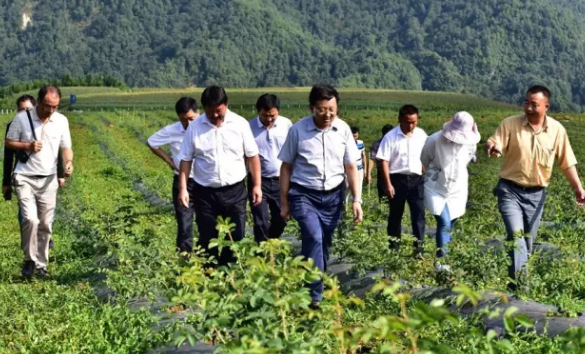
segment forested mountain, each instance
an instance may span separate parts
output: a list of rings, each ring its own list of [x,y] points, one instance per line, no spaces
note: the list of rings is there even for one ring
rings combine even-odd
[[[327,81],[340,86],[459,91],[517,103],[529,84],[545,83],[553,89],[555,109],[580,109],[585,106],[585,22],[582,18],[583,1],[525,0],[408,0],[88,0],[15,1],[0,0],[0,85],[66,75],[77,77],[92,72],[121,78],[130,86],[200,86],[215,83],[231,86],[307,86],[319,81]]]

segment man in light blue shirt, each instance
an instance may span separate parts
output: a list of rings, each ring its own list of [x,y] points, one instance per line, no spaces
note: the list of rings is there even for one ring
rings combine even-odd
[[[313,260],[316,267],[322,271],[326,270],[334,232],[340,220],[343,209],[343,194],[344,174],[347,174],[353,198],[352,203],[355,222],[362,222],[361,191],[358,186],[357,168],[356,162],[360,156],[349,126],[337,117],[339,96],[337,91],[329,85],[317,85],[312,88],[309,97],[311,115],[302,119],[292,126],[278,157],[282,162],[280,179],[282,206],[281,215],[285,220],[292,216],[300,225],[302,241],[302,255]],[[323,282],[319,280],[309,284],[313,308],[317,307],[322,299]]]
[[[256,105],[258,116],[250,121],[250,127],[259,150],[261,169],[262,202],[257,206],[250,202],[254,223],[254,232],[255,240],[259,243],[270,238],[280,238],[286,226],[286,222],[281,216],[281,202],[279,178],[282,161],[278,160],[278,155],[285,141],[292,123],[289,119],[279,115],[280,107],[280,102],[277,96],[272,94],[264,94],[258,98]]]

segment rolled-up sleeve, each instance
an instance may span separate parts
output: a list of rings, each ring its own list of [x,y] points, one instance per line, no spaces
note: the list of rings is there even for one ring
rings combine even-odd
[[[242,125],[241,129],[242,129],[244,149],[244,154],[245,152],[246,157],[251,157],[255,156],[259,154],[259,150],[251,129],[248,123]]]
[[[286,139],[278,156],[278,159],[285,163],[292,164],[296,158],[298,147],[298,132],[294,125],[289,131]]]
[[[190,124],[186,132],[183,140],[181,146],[178,158],[184,161],[192,161],[194,157],[195,151],[194,141],[195,131],[195,124]]]
[[[488,140],[491,141],[495,144],[497,148],[503,152],[507,149],[510,134],[509,123],[509,119],[505,119],[507,120],[502,121],[498,127],[495,132]]]
[[[348,131],[346,135],[345,151],[344,156],[344,164],[350,164],[355,163],[361,158],[361,154],[359,148],[358,150],[357,145],[350,131]]]
[[[560,129],[559,134],[556,140],[557,144],[556,148],[556,153],[559,167],[561,170],[565,170],[577,164],[577,160],[572,149],[565,129]]]
[[[20,141],[22,130],[22,128],[20,120],[18,116],[14,117],[6,135],[6,139],[13,141]]]
[[[158,131],[148,138],[147,142],[150,147],[155,148],[170,144],[170,135],[168,132],[166,126]]]
[[[63,122],[61,139],[60,142],[60,148],[65,149],[71,149],[72,147],[72,143],[69,125],[68,119],[64,118]]]

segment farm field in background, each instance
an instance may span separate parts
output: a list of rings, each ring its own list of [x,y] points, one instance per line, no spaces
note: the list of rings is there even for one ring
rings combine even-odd
[[[507,338],[496,338],[482,327],[481,316],[460,317],[437,302],[429,308],[386,286],[382,296],[373,294],[359,300],[331,289],[320,313],[312,313],[301,306],[309,297],[303,290],[302,279],[310,276],[302,265],[295,264],[286,242],[256,248],[248,241],[239,250],[246,254],[232,271],[233,278],[215,273],[204,277],[197,259],[190,264],[182,263],[174,250],[175,226],[173,213],[165,207],[171,200],[172,171],[145,146],[145,139],[161,127],[176,121],[173,105],[180,96],[191,95],[199,101],[201,90],[145,90],[125,91],[64,88],[64,94],[77,93],[77,103],[68,115],[76,154],[74,176],[60,193],[54,233],[56,245],[49,268],[52,280],[26,283],[19,278],[21,259],[15,201],[0,204],[0,353],[144,353],[174,340],[177,329],[193,328],[188,338],[223,345],[225,352],[249,352],[258,347],[258,353],[308,353],[315,347],[326,353],[398,353],[422,350],[439,353],[582,353],[578,338],[585,338],[583,331],[552,339],[522,332],[523,318],[511,323]],[[355,227],[345,219],[334,239],[334,255],[355,265],[357,273],[380,269],[387,283],[402,282],[401,292],[433,286],[464,289],[506,291],[508,258],[504,249],[485,246],[487,240],[504,240],[504,228],[493,193],[501,160],[487,158],[478,146],[478,163],[470,165],[470,207],[457,225],[446,261],[454,271],[449,277],[434,274],[434,236],[427,238],[424,260],[412,260],[407,243],[398,254],[388,250],[385,227],[388,208],[377,200],[375,185],[364,187],[364,224]],[[555,170],[549,190],[543,219],[559,227],[541,229],[537,240],[557,246],[562,256],[552,259],[536,255],[530,259],[530,287],[513,294],[519,298],[554,305],[559,316],[576,317],[585,309],[585,263],[580,261],[585,253],[585,209],[576,207],[573,195],[561,172]],[[359,127],[367,148],[379,136],[383,124],[396,124],[397,109],[404,103],[414,103],[421,111],[420,127],[430,134],[440,129],[450,115],[465,109],[475,117],[484,142],[502,118],[520,112],[520,107],[457,94],[379,90],[341,90],[341,118]],[[273,91],[281,97],[281,114],[295,121],[307,114],[308,88],[227,90],[232,110],[249,119],[255,116],[252,108],[258,95]],[[567,129],[578,161],[585,162],[585,124],[581,115],[551,114],[560,118]],[[157,325],[161,315],[170,315],[184,312],[189,325]],[[116,293],[109,301],[94,294],[105,286]],[[166,303],[154,312],[136,304],[150,301]],[[295,221],[287,226],[286,235],[299,235]],[[0,115],[0,123],[6,124],[12,116]],[[427,214],[427,226],[435,226],[434,218]],[[389,333],[374,330],[387,325]],[[406,214],[402,225],[410,225]],[[578,165],[581,177],[585,171]]]

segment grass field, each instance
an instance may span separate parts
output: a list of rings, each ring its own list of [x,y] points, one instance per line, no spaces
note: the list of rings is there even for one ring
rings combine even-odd
[[[250,240],[237,246],[241,261],[228,273],[203,274],[198,257],[189,265],[181,263],[174,249],[175,226],[173,212],[164,207],[171,199],[172,172],[147,149],[144,139],[176,118],[172,108],[177,98],[189,94],[199,100],[201,90],[138,90],[130,92],[74,88],[66,88],[64,94],[77,93],[76,112],[64,112],[69,117],[76,156],[74,176],[60,193],[55,228],[56,249],[52,251],[51,280],[23,282],[20,276],[21,257],[15,201],[0,203],[0,353],[143,353],[172,341],[181,328],[184,338],[216,343],[225,353],[582,353],[585,332],[572,332],[557,338],[540,337],[524,329],[529,325],[525,318],[509,316],[507,336],[500,338],[484,327],[481,316],[462,317],[440,301],[428,305],[409,298],[408,293],[424,286],[455,288],[468,300],[485,290],[506,291],[506,266],[508,259],[504,249],[487,249],[479,245],[488,239],[502,239],[505,231],[492,193],[501,160],[487,158],[478,151],[478,162],[470,167],[470,208],[454,230],[454,240],[445,261],[454,271],[451,276],[439,276],[433,272],[435,238],[427,238],[424,260],[416,261],[408,257],[408,245],[398,253],[388,251],[385,228],[388,206],[378,203],[374,187],[365,189],[365,223],[355,228],[345,219],[334,241],[334,254],[355,265],[358,272],[382,269],[387,285],[381,285],[382,295],[371,294],[360,300],[337,291],[335,279],[328,280],[329,288],[321,313],[307,310],[308,295],[302,284],[315,275],[294,257],[286,242],[268,243],[257,249]],[[578,317],[585,306],[585,264],[581,260],[585,251],[585,209],[576,206],[570,188],[557,169],[548,190],[544,220],[558,224],[557,228],[542,228],[537,240],[556,246],[562,256],[551,260],[537,255],[530,258],[530,288],[512,294],[519,298],[554,305],[559,316]],[[342,118],[360,127],[367,145],[379,137],[382,125],[396,122],[397,107],[405,103],[418,104],[422,114],[420,125],[429,135],[441,128],[446,119],[458,110],[468,110],[477,120],[483,143],[503,117],[519,112],[519,107],[457,94],[374,90],[341,90]],[[252,108],[259,93],[277,92],[282,100],[282,114],[296,120],[307,114],[308,88],[280,89],[228,90],[231,108],[248,119],[254,116]],[[585,125],[580,116],[557,114],[567,128],[578,160],[585,161]],[[177,314],[186,314],[185,324],[158,325],[161,314]],[[291,221],[285,233],[298,236],[298,226]],[[165,303],[155,311],[136,304]],[[108,299],[102,296],[105,286],[116,295]],[[0,115],[1,124],[10,121],[11,115]],[[434,218],[427,214],[427,225],[434,226]],[[399,279],[403,284],[399,292],[395,285]]]

